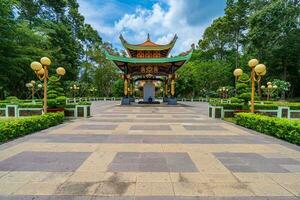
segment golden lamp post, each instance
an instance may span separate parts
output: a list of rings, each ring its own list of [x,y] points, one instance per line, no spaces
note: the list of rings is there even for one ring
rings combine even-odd
[[[266,66],[263,64],[259,64],[259,61],[256,59],[251,59],[248,63],[248,65],[251,69],[251,75],[249,79],[245,81],[240,80],[241,75],[242,77],[243,71],[243,70],[239,68],[235,69],[233,73],[236,78],[241,82],[247,82],[251,81],[251,112],[254,113],[254,102],[255,86],[255,82],[260,82],[262,75],[263,77],[266,73]]]
[[[26,87],[31,91],[31,94],[32,102],[34,102],[35,86],[36,82],[33,80],[28,83],[26,83]]]
[[[277,86],[276,85],[272,85],[272,83],[271,82],[267,82],[267,86],[262,85],[261,88],[262,90],[266,90],[267,92],[267,100],[271,99],[270,98],[270,96],[272,93],[273,92],[277,89]]]
[[[93,86],[90,90],[90,92],[91,92],[93,96],[95,96],[95,92],[98,90],[94,87]]]
[[[220,96],[222,99],[226,99],[228,97],[228,93],[229,89],[225,87],[221,87],[223,88],[219,88],[219,90],[218,90],[220,94]]]
[[[79,91],[80,87],[74,84],[74,85],[70,87],[70,89],[73,93],[73,97],[75,100],[76,92]]]
[[[42,88],[42,84],[38,84],[37,87],[37,91],[36,88],[36,82],[33,80],[28,83],[26,83],[26,87],[30,90],[31,94],[32,102],[34,102],[34,97],[35,93],[41,89]],[[38,95],[39,97],[39,94]]]
[[[43,108],[44,114],[47,113],[47,82],[49,78],[48,71],[49,66],[50,68],[51,61],[50,59],[46,57],[42,57],[40,60],[40,62],[35,61],[30,64],[31,68],[35,73],[39,79],[44,81],[44,103]],[[59,79],[66,73],[65,69],[62,67],[58,67],[56,70],[56,72],[59,77]]]

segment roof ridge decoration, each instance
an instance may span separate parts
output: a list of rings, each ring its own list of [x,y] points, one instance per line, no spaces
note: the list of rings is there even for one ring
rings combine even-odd
[[[121,33],[119,37],[122,44],[127,51],[130,50],[168,50],[169,53],[173,47],[175,43],[178,38],[177,34],[175,34],[172,40],[167,44],[157,44],[151,41],[150,36],[150,35],[148,32],[147,39],[145,42],[138,44],[129,44],[124,38],[122,34]]]

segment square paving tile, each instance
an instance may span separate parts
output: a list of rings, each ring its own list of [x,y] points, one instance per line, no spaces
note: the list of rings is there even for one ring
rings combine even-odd
[[[300,162],[296,160],[289,158],[267,158],[258,154],[254,153],[229,153],[226,152],[222,153],[216,153],[214,154],[222,163],[225,166],[230,170],[234,172],[261,172],[278,173],[293,172],[293,170],[296,166],[300,166]]]
[[[149,114],[151,115],[136,115],[137,118],[162,118],[165,116],[161,115]]]
[[[168,125],[132,125],[130,128],[130,130],[161,130],[159,131],[168,130],[172,130],[170,126]]]
[[[115,157],[108,167],[108,171],[117,172],[130,172],[128,171],[137,172],[198,172],[198,170],[188,154],[186,153],[159,153],[147,152],[143,153],[127,152],[118,152]]]
[[[106,134],[97,134],[99,135],[91,134],[53,134],[55,135],[51,135],[44,137],[48,139],[47,140],[46,142],[57,143],[103,143],[107,141],[110,135]]]
[[[26,151],[11,157],[0,162],[0,171],[41,171],[58,172],[62,172],[75,171],[87,158],[91,154],[88,152],[75,152],[77,153],[71,152],[34,152]]]
[[[115,130],[118,125],[106,125],[90,124],[83,124],[85,125],[80,125],[77,127],[76,128],[76,129],[83,130]],[[111,121],[113,121],[112,119]]]
[[[223,130],[221,131],[228,130],[222,127],[217,125],[212,125],[214,126],[210,125],[183,125],[183,127],[187,130],[192,130],[190,131],[197,130]]]
[[[300,165],[282,165],[280,166],[286,169],[291,172],[300,172]]]

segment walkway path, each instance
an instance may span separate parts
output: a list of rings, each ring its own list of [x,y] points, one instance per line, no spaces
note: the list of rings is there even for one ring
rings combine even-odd
[[[300,148],[267,136],[261,135],[219,120],[214,120],[207,118],[207,103],[191,103],[187,106],[175,107],[121,107],[111,102],[98,102],[93,105],[93,117],[74,121],[4,144],[0,146],[0,199],[10,200],[47,199],[56,200],[61,199],[94,200],[159,200],[205,200],[227,200],[232,199],[241,200],[260,199],[283,200],[298,199],[300,195]]]

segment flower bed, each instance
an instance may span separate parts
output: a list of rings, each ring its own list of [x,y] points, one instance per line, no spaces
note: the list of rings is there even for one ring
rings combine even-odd
[[[281,118],[270,117],[257,114],[249,113],[237,113],[235,116],[236,122],[237,124],[247,128],[249,128],[257,131],[263,133],[282,139],[295,144],[300,145],[300,121],[298,120],[281,119]]]
[[[0,142],[3,142],[22,136],[41,130],[57,125],[63,122],[64,118],[64,114],[62,112],[58,113],[51,113],[43,115],[27,117],[25,118],[18,118],[3,120],[0,121]]]

